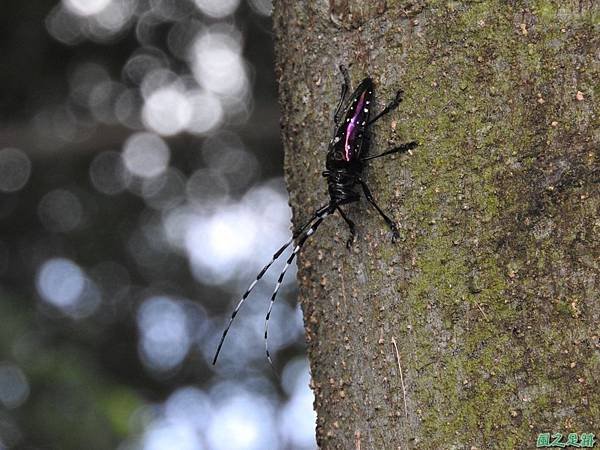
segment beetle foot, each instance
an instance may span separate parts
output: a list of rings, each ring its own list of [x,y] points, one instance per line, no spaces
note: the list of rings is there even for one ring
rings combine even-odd
[[[350,251],[355,241],[355,236],[353,233],[347,240],[346,244],[346,248]]]
[[[400,236],[398,229],[394,226],[392,229],[392,240],[391,238],[392,243],[396,243]]]
[[[393,107],[391,108],[395,108],[399,106],[403,99],[403,95],[404,91],[400,89],[400,90],[397,91],[396,96],[392,104],[393,104]]]

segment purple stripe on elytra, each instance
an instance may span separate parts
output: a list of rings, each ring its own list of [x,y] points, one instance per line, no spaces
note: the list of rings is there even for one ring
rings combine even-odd
[[[358,117],[363,111],[365,100],[366,91],[361,94],[361,95],[354,113],[346,128],[345,135],[345,160],[350,162],[351,158],[350,150],[351,152],[351,146],[354,140],[357,129]]]

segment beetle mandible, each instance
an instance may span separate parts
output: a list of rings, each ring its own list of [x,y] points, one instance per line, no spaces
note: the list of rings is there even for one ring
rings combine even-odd
[[[213,360],[213,366],[217,360],[225,339],[235,317],[248,296],[269,268],[297,238],[298,241],[279,276],[273,292],[265,319],[265,349],[268,361],[272,366],[272,361],[268,347],[268,328],[269,320],[276,297],[287,270],[306,241],[317,229],[325,218],[337,211],[349,227],[350,236],[345,244],[349,249],[355,236],[355,225],[342,210],[340,206],[359,201],[360,195],[354,188],[360,186],[367,201],[376,209],[392,232],[392,243],[399,237],[397,226],[376,203],[367,184],[361,176],[366,161],[397,153],[402,153],[414,148],[418,145],[415,141],[399,145],[375,156],[368,156],[370,141],[369,127],[385,115],[397,108],[402,100],[403,90],[397,91],[395,98],[380,112],[371,118],[371,113],[373,98],[373,80],[369,77],[364,79],[346,100],[351,84],[347,68],[340,64],[339,68],[344,80],[342,86],[340,99],[334,114],[335,133],[329,144],[326,160],[326,170],[321,174],[327,179],[329,198],[329,202],[317,210],[307,222],[295,232],[291,238],[273,255],[272,259],[260,272],[245,292],[235,308],[222,335]]]

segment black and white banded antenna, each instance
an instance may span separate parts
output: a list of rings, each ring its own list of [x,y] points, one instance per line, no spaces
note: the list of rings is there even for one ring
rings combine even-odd
[[[278,292],[286,272],[304,244],[307,239],[314,233],[322,222],[331,212],[328,210],[315,221],[313,225],[309,228],[300,240],[288,258],[284,267],[280,274],[273,293],[271,297],[268,311],[265,318],[265,329],[264,336],[266,356],[271,366],[273,365],[268,346],[268,329],[269,321],[273,306]]]
[[[244,293],[232,313],[228,323],[224,330],[217,348],[212,364],[215,365],[227,335],[236,316],[247,298],[259,281],[265,274],[272,265],[292,243],[297,238],[301,238],[288,259],[284,268],[280,275],[274,292],[271,297],[271,301],[266,318],[267,324],[269,319],[274,301],[286,271],[301,248],[308,237],[314,233],[324,218],[332,212],[329,204],[317,210],[311,218],[280,248],[275,252],[270,262],[264,266],[255,279]],[[267,345],[266,350],[269,361],[272,364]],[[268,326],[265,326],[265,341],[267,338]]]

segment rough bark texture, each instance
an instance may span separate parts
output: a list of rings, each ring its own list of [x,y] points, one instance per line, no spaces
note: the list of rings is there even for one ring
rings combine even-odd
[[[318,417],[317,437],[323,449],[515,449],[535,448],[538,432],[600,432],[600,384],[599,301],[600,280],[599,41],[600,8],[595,2],[507,1],[281,1],[276,1],[275,21],[287,178],[296,226],[328,198],[322,172],[341,80],[336,65],[347,63],[355,83],[368,74],[375,78],[380,107],[402,86],[406,98],[397,111],[376,125],[373,153],[416,138],[422,144],[410,154],[371,162],[366,175],[379,203],[400,223],[402,238],[395,246],[383,221],[364,201],[347,209],[358,225],[359,236],[352,251],[345,250],[347,228],[339,216],[329,217],[301,254],[299,275]]]

